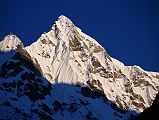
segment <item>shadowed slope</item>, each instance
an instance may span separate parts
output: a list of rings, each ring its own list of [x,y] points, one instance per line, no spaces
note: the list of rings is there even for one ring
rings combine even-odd
[[[126,120],[134,115],[138,114],[134,111],[129,111],[123,110],[117,107],[116,104],[107,99],[105,95],[100,90],[91,88],[80,83],[75,85],[68,84],[62,83],[56,84],[52,84],[46,79],[41,76],[36,67],[32,62],[28,61],[17,52],[13,57],[5,62],[0,68],[0,119],[27,119],[56,120],[71,120],[69,119],[76,120],[101,120],[105,119],[112,120],[118,119],[118,120],[122,119]]]

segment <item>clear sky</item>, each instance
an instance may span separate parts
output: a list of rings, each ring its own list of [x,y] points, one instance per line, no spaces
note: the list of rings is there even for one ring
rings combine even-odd
[[[65,15],[73,21],[75,25],[82,29],[82,31],[94,38],[106,49],[111,56],[123,62],[127,65],[133,65],[135,64],[140,66],[146,70],[153,71],[159,71],[159,0],[78,0],[80,1],[74,0],[0,0],[0,39],[2,40],[4,36],[10,32],[12,32],[18,36],[26,46],[37,40],[43,32],[48,31],[59,15]]]

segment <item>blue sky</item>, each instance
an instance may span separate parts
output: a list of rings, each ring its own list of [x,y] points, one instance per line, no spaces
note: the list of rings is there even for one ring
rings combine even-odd
[[[0,39],[2,40],[4,36],[10,32],[12,32],[18,36],[22,41],[25,45],[29,45],[38,39],[42,33],[49,30],[56,19],[59,15],[64,15],[71,19],[74,23],[74,24],[82,29],[82,31],[94,38],[106,49],[111,56],[123,62],[127,65],[132,65],[136,64],[147,70],[152,71],[159,71],[159,7],[159,2],[156,0],[82,0],[78,1],[74,0],[14,0],[0,0]]]

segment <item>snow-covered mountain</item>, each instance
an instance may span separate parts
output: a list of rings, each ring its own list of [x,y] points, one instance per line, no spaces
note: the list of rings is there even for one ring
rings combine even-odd
[[[9,36],[8,34],[4,39],[4,40],[0,42],[0,50],[6,52],[12,50],[16,50],[18,45],[22,45],[23,47],[23,44],[19,38],[15,35],[14,36],[11,32]]]
[[[104,119],[113,120],[126,120],[131,118],[150,106],[155,98],[157,93],[159,90],[159,73],[152,72],[148,72],[137,66],[126,66],[121,62],[109,56],[105,49],[94,39],[84,33],[77,27],[65,16],[60,16],[49,32],[42,34],[40,38],[34,43],[29,46],[25,47],[19,39],[14,35],[7,35],[0,43],[0,119],[34,119],[77,120],[106,120]]]

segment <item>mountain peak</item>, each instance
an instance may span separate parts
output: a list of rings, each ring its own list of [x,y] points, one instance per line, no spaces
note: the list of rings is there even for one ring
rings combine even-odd
[[[60,19],[70,19],[66,17],[67,16],[61,15],[57,18]]]
[[[24,46],[20,39],[15,35],[13,33],[9,33],[11,34],[5,36],[4,38],[0,43],[0,49],[1,51],[5,51],[16,50],[18,45],[20,45]]]
[[[70,19],[63,15],[62,15],[58,17],[57,21],[55,21],[55,23],[52,28],[52,29],[56,28],[54,29],[59,29],[61,31],[66,30],[66,29],[71,27],[71,29],[74,25],[72,21]]]
[[[63,15],[62,15],[60,16],[59,16],[57,21],[66,22],[71,22],[72,24],[72,21],[67,17]]]
[[[151,105],[159,89],[159,73],[145,71],[137,66],[126,66],[121,62],[109,56],[105,49],[94,39],[82,32],[79,28],[74,25],[70,19],[62,15],[61,15],[55,23],[50,31],[41,35],[40,39],[25,48],[19,38],[11,33],[5,37],[3,41],[0,42],[0,50],[2,51],[17,50],[10,52],[0,52],[0,119],[37,119],[47,119],[51,120],[53,119],[57,120],[62,119],[68,120],[70,118],[74,120],[78,119],[83,120],[87,119],[96,120],[103,120],[103,118],[109,118],[113,120],[126,120],[138,114]]]

